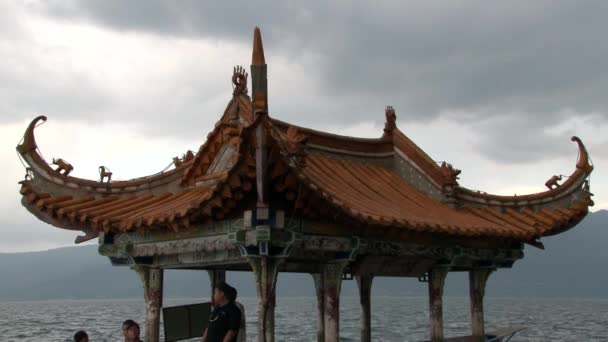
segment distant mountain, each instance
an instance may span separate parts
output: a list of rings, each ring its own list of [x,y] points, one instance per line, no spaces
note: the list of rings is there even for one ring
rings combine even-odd
[[[560,235],[543,239],[546,247],[545,251],[526,245],[524,260],[517,262],[511,270],[500,270],[491,276],[487,296],[568,297],[576,298],[589,297],[608,298],[608,248],[608,211],[603,210],[590,214],[578,227]],[[139,279],[136,274],[127,267],[112,267],[107,258],[98,255],[96,246],[63,248],[42,252],[0,254],[0,301],[67,299],[137,298],[143,296]],[[165,275],[165,297],[208,297],[210,291],[206,271],[168,271]],[[411,278],[376,278],[373,285],[373,295],[426,295],[427,285]],[[280,274],[278,284],[278,296],[314,296],[313,283],[309,274]],[[253,275],[248,272],[228,272],[228,281],[236,285],[241,296],[255,296]],[[468,294],[468,278],[463,272],[448,275],[446,295],[459,296]],[[346,296],[356,294],[356,284],[352,281],[344,281],[343,292]]]

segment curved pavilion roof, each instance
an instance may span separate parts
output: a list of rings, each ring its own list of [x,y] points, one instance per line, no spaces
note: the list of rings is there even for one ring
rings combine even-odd
[[[238,216],[251,205],[251,198],[258,190],[260,177],[268,179],[273,201],[279,200],[286,210],[311,219],[321,219],[374,230],[404,239],[411,234],[432,237],[452,236],[467,239],[494,239],[518,241],[538,245],[538,238],[564,231],[574,226],[587,214],[589,206],[593,205],[587,180],[593,169],[588,153],[580,139],[572,137],[577,144],[579,156],[574,171],[566,181],[544,192],[520,196],[499,196],[463,188],[457,182],[460,171],[445,163],[439,165],[396,127],[396,117],[393,108],[387,107],[384,132],[379,139],[366,139],[341,136],[300,127],[254,112],[259,100],[265,101],[265,94],[254,96],[253,104],[246,87],[247,75],[242,68],[235,68],[233,96],[219,121],[195,155],[176,162],[174,169],[156,175],[124,181],[104,182],[63,175],[51,167],[38,151],[34,133],[37,125],[47,119],[42,116],[34,119],[25,132],[23,141],[16,149],[29,166],[26,178],[20,182],[23,205],[41,220],[58,227],[85,231],[88,237],[94,237],[101,231],[115,231],[171,229],[176,230],[185,229],[200,222]],[[260,147],[255,132],[260,129],[265,132],[268,161],[261,167],[256,160],[256,149]],[[254,47],[254,66],[264,62],[260,37]]]

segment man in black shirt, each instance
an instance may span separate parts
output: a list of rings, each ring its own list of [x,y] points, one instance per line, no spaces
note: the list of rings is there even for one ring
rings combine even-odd
[[[202,338],[202,342],[236,342],[241,322],[241,313],[234,302],[238,291],[223,281],[214,288],[213,298],[214,308],[209,317],[209,321],[208,326],[205,331]]]

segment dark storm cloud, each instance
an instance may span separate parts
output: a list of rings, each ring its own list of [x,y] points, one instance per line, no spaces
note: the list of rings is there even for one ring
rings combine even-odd
[[[308,116],[305,120],[321,122],[360,121],[382,117],[369,111],[380,112],[384,104],[392,104],[409,120],[429,120],[447,112],[468,113],[457,119],[474,123],[482,119],[489,120],[482,135],[481,151],[491,158],[505,158],[522,161],[533,157],[518,157],[521,152],[503,143],[509,134],[520,134],[541,147],[553,143],[552,136],[537,133],[542,129],[567,119],[564,109],[583,114],[593,112],[608,116],[608,98],[604,95],[608,85],[608,50],[604,33],[608,31],[608,2],[602,1],[525,1],[497,2],[475,1],[441,2],[338,2],[254,1],[212,3],[196,1],[171,2],[167,1],[100,1],[46,2],[34,9],[63,20],[85,21],[117,30],[150,32],[161,35],[249,42],[253,25],[262,25],[266,48],[303,65],[318,82],[316,90],[344,109],[325,116],[322,110],[337,107],[322,102],[298,105]],[[517,117],[512,120],[528,123],[517,125],[518,132],[506,132],[499,122],[506,112]],[[292,119],[289,115],[303,115],[296,109],[283,108],[282,119]],[[315,65],[301,56],[318,56]]]
[[[0,85],[3,101],[0,101],[0,123],[14,122],[26,118],[31,118],[43,114],[55,118],[71,119],[80,115],[87,116],[91,119],[101,119],[96,115],[109,104],[109,97],[91,81],[78,74],[73,74],[65,70],[56,73],[46,70],[37,72],[33,70],[27,71],[41,76],[39,77],[26,76],[15,73],[12,65],[1,65],[0,70]]]
[[[323,56],[320,75],[325,78],[327,91],[347,96],[352,93],[401,95],[404,106],[421,115],[446,109],[506,106],[544,112],[560,109],[564,106],[576,106],[581,111],[604,110],[607,106],[602,91],[608,84],[608,77],[604,71],[608,66],[608,44],[603,43],[603,34],[607,29],[608,2],[524,2],[492,3],[473,1],[422,5],[404,2],[393,3],[379,2],[360,3],[346,2],[256,2],[250,1],[213,3],[194,1],[171,2],[167,1],[99,1],[47,2],[43,10],[67,19],[88,20],[117,30],[138,30],[170,35],[250,41],[251,28],[256,24],[262,26],[267,44],[296,50],[285,54],[295,55],[303,50],[311,50]]]
[[[479,133],[479,141],[475,147],[487,158],[506,164],[515,163],[533,163],[545,159],[561,156],[575,155],[576,147],[570,143],[571,130],[559,135],[553,135],[547,132],[542,122],[515,115],[508,115],[497,119],[484,121],[475,124],[476,129]]]

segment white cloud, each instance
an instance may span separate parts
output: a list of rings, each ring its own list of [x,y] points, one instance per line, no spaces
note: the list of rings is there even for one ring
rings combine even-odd
[[[8,3],[0,3],[0,118],[0,156],[4,162],[3,176],[0,180],[0,206],[4,215],[0,228],[4,237],[0,245],[0,252],[54,247],[71,244],[76,233],[57,229],[40,222],[20,206],[17,182],[24,174],[14,149],[30,120],[38,114],[47,114],[50,121],[36,130],[39,144],[45,158],[62,157],[75,166],[74,175],[97,180],[97,167],[103,164],[112,170],[116,179],[126,179],[156,173],[169,164],[172,157],[199,148],[231,96],[230,76],[234,65],[249,65],[251,55],[249,39],[228,39],[221,35],[173,35],[145,29],[121,30],[102,25],[94,21],[62,19],[47,17],[24,6]],[[377,41],[348,30],[350,24],[339,18],[340,32],[318,33],[316,29],[337,30],[330,16],[324,25],[298,35],[299,31],[281,31],[285,22],[269,28],[270,36],[285,39],[278,48],[276,38],[265,45],[269,72],[270,113],[274,118],[343,135],[378,137],[382,134],[385,105],[396,105],[400,129],[437,161],[447,161],[462,170],[461,184],[469,188],[510,195],[544,190],[544,182],[554,174],[571,174],[576,161],[576,145],[568,140],[570,135],[579,135],[587,145],[595,164],[592,186],[598,208],[608,208],[608,181],[603,171],[608,167],[608,125],[605,112],[583,110],[574,106],[553,115],[537,117],[522,112],[505,119],[514,108],[490,107],[486,118],[476,104],[474,112],[463,106],[426,117],[426,112],[414,112],[408,101],[438,99],[437,88],[452,97],[437,105],[441,108],[462,102],[458,96],[469,97],[462,103],[493,101],[461,81],[487,67],[487,93],[509,103],[543,95],[535,92],[514,100],[498,81],[502,70],[512,70],[502,60],[468,65],[469,70],[453,69],[469,62],[469,55],[442,56],[442,40],[420,16],[412,26],[430,29],[423,36],[428,44],[413,39],[411,49],[399,45],[401,55],[381,48],[367,52],[365,45],[383,47],[383,34]],[[370,17],[387,26],[372,24],[369,28],[386,35],[388,46],[398,48],[389,38],[399,36],[398,26]],[[582,103],[586,96],[582,88],[565,96],[572,104]],[[299,26],[318,17],[318,13],[304,11]],[[476,46],[478,32],[465,32],[467,42]],[[494,41],[493,31],[479,41]],[[540,138],[521,136],[542,131]],[[406,38],[415,39],[416,33],[409,32]],[[490,68],[497,63],[501,65],[498,71]],[[249,37],[250,31],[243,31],[242,36]],[[448,24],[457,27],[459,21]]]

